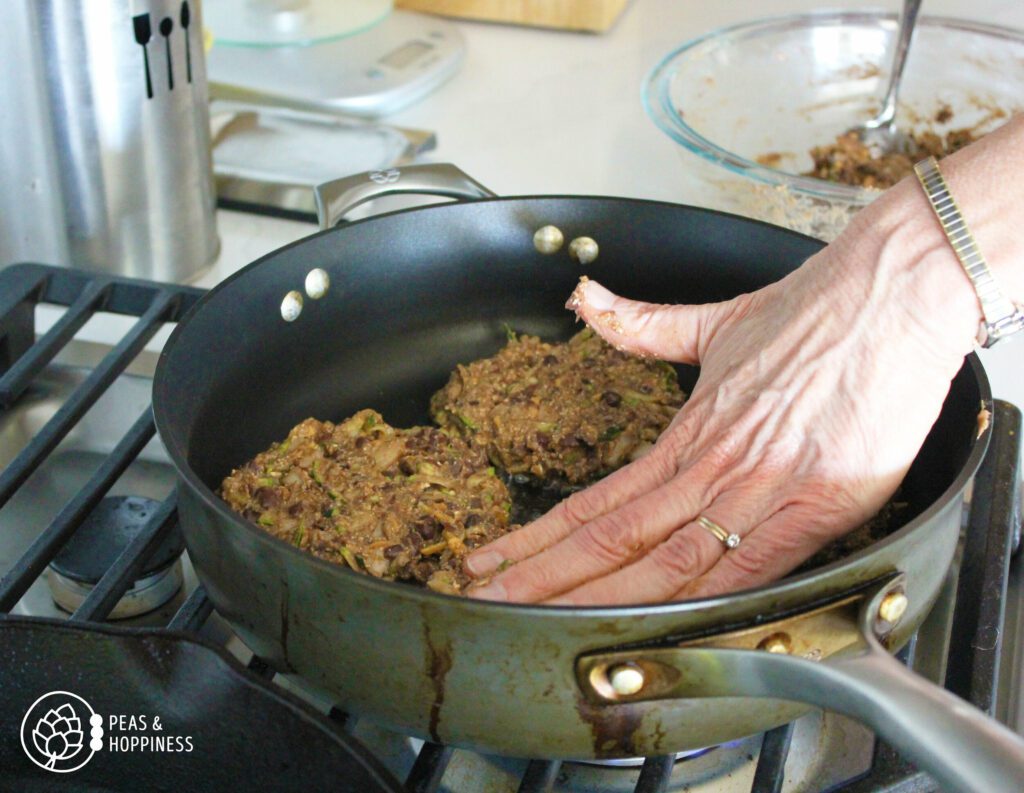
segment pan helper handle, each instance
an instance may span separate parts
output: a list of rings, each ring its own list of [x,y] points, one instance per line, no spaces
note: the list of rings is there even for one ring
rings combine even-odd
[[[741,638],[724,637],[726,646],[714,646],[718,637],[681,647],[613,651],[582,656],[577,662],[577,679],[584,695],[593,703],[615,708],[616,703],[732,696],[787,699],[842,713],[863,722],[939,782],[943,789],[965,793],[1020,793],[1024,788],[1024,739],[965,701],[910,671],[884,649],[874,634],[891,630],[907,606],[898,576],[866,598],[849,599],[811,613],[812,633],[833,637],[833,647],[826,647],[821,661],[799,656],[791,634],[763,626],[753,635],[755,649],[734,649],[745,644]],[[839,638],[834,620],[854,607],[853,642]]]
[[[495,194],[452,164],[437,163],[417,165],[373,171],[339,179],[316,186],[314,190],[320,229],[333,228],[348,212],[364,203],[383,196],[395,194],[415,194],[444,196],[460,199],[492,198]]]

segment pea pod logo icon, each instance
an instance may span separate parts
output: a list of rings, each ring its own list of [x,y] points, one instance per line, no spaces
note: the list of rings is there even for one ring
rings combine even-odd
[[[83,767],[102,746],[102,716],[96,714],[88,703],[76,694],[64,691],[54,691],[39,697],[28,710],[21,724],[21,742],[26,755],[38,766],[56,773],[68,773]],[[86,741],[87,729],[92,739]]]

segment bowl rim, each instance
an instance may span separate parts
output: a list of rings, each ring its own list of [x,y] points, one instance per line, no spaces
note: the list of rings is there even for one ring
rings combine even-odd
[[[845,25],[896,26],[897,14],[893,12],[865,11],[830,11],[826,10],[764,17],[715,29],[687,41],[671,50],[652,68],[643,81],[641,95],[647,116],[669,137],[706,161],[739,175],[770,186],[787,188],[800,195],[861,206],[869,203],[882,193],[881,189],[856,187],[775,169],[746,158],[717,145],[699,133],[683,120],[683,114],[673,106],[669,91],[675,61],[682,55],[714,40],[722,40],[744,34],[790,28],[799,29]],[[1003,39],[1008,39],[1024,45],[1024,31],[1015,28],[943,16],[921,16],[917,27],[944,28]]]

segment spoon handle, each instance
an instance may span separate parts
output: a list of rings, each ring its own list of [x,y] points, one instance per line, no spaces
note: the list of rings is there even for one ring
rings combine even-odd
[[[922,0],[904,0],[898,24],[898,38],[893,60],[888,87],[883,102],[882,112],[877,117],[876,126],[882,126],[891,124],[895,117],[897,96],[911,41],[915,27]]]

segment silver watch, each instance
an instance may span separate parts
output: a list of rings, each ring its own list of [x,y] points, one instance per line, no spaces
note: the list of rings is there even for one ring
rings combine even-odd
[[[980,325],[977,341],[981,347],[988,348],[1004,340],[1024,328],[1024,312],[1009,299],[1001,289],[970,232],[955,200],[951,193],[934,157],[930,157],[914,165],[914,170],[934,211],[956,255],[973,286],[980,304],[983,318]]]

